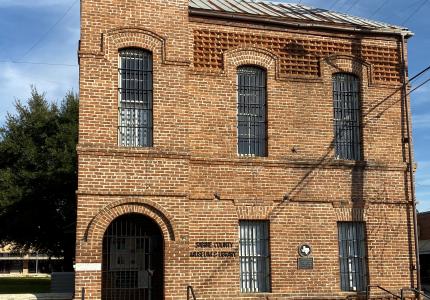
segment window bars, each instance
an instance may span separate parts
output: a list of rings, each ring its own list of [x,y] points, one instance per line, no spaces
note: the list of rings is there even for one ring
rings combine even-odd
[[[358,78],[354,75],[343,73],[338,73],[333,76],[333,95],[334,117],[334,145],[336,158],[350,160],[361,160],[361,136],[360,119],[361,115],[360,102],[360,83]]]
[[[152,54],[146,50],[133,48],[121,49],[119,55],[119,122],[118,130],[119,144],[123,146],[138,147],[148,147],[152,146],[153,140],[153,122],[152,118],[153,94],[153,77]]]
[[[237,74],[238,108],[237,112],[238,140],[238,155],[263,156],[267,156],[267,139],[266,94],[266,71],[260,68],[251,66],[242,66],[237,69]]]
[[[103,251],[102,255],[103,259],[102,278],[102,300],[155,300],[162,299],[163,289],[163,245],[161,232],[154,222],[143,216],[135,214],[126,214],[113,221],[107,229],[103,239]]]
[[[365,240],[365,234],[364,223],[360,222],[338,222],[339,255],[340,269],[340,273],[341,291],[365,291],[368,279],[367,278],[367,262]]]
[[[240,249],[239,253],[240,259],[240,286],[241,292],[247,293],[262,292],[270,292],[270,266],[269,241],[268,222],[264,221],[240,221],[239,227],[240,233]]]

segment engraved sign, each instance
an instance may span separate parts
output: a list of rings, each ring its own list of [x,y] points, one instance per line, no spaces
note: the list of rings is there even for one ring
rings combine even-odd
[[[298,258],[298,269],[313,269],[313,258],[305,257],[302,257]]]
[[[236,257],[236,252],[233,248],[233,242],[219,242],[203,241],[199,241],[194,244],[196,251],[191,251],[189,254],[190,257],[199,258],[232,258]]]

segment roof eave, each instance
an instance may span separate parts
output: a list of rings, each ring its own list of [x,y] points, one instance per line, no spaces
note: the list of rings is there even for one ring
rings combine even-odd
[[[401,35],[402,35],[407,39],[413,36],[413,32],[406,29],[389,29],[375,28],[360,26],[352,26],[336,24],[327,24],[305,21],[301,22],[298,20],[293,20],[285,18],[279,18],[248,14],[243,14],[219,11],[208,10],[189,7],[189,14],[193,16],[206,17],[241,21],[265,23],[269,24],[300,28],[316,29],[335,30],[337,31],[358,33],[359,32],[367,34]]]

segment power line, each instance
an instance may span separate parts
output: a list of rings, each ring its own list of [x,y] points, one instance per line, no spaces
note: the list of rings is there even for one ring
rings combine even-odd
[[[413,92],[429,82],[430,82],[430,78],[429,78],[423,82],[408,92],[406,95],[409,95]]]
[[[346,1],[343,3],[342,4],[338,9],[340,11],[341,10],[347,5],[348,1]]]
[[[56,63],[38,62],[25,61],[7,60],[0,60],[0,63],[4,63],[23,64],[27,64],[38,65],[57,66],[72,67],[76,67],[79,65],[75,64],[68,64]]]
[[[410,82],[417,78],[423,74],[430,70],[430,65],[415,75],[411,78],[409,79],[409,83]]]
[[[59,19],[42,35],[21,57],[20,59],[21,59],[27,56],[34,48],[38,46],[41,41],[60,23],[75,5],[75,4],[79,2],[79,0],[75,0],[67,9]]]
[[[387,2],[388,4],[388,0],[386,0],[382,2],[380,6],[378,6],[378,8],[370,14],[369,18],[371,18],[376,14],[384,7]]]
[[[335,2],[329,7],[329,11],[330,10],[337,5],[340,1],[341,0],[335,0]]]
[[[353,4],[351,4],[349,8],[344,12],[348,13],[355,5],[357,5],[360,0],[356,0]]]
[[[413,16],[430,0],[424,0],[410,15],[400,24],[403,25],[409,21],[412,17]]]

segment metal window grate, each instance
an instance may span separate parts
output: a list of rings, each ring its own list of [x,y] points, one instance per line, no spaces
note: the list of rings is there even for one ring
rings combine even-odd
[[[266,94],[266,71],[260,68],[251,66],[242,66],[237,69],[238,79],[238,113],[237,117],[238,125],[238,154],[244,155],[267,156],[267,139]]]
[[[128,214],[120,217],[113,221],[107,229],[103,239],[103,251],[102,255],[103,259],[102,278],[102,299],[105,300],[155,300],[162,299],[163,293],[163,244],[161,231],[153,221],[141,215],[133,214]]]
[[[339,255],[340,267],[340,279],[342,291],[363,291],[366,289],[367,281],[367,261],[365,245],[365,234],[364,223],[360,222],[338,222]]]
[[[120,50],[119,55],[120,62],[119,63],[119,96],[120,100],[119,111],[119,122],[118,133],[120,145],[134,147],[148,147],[152,146],[152,135],[153,129],[152,110],[153,94],[152,53],[142,49],[128,48]]]
[[[335,137],[334,144],[336,158],[351,160],[360,160],[361,158],[360,110],[360,86],[359,79],[354,75],[342,73],[338,73],[333,76],[333,93],[334,115],[334,133]]]
[[[270,266],[269,243],[268,222],[264,221],[240,221],[239,227],[240,233],[240,249],[239,253],[240,259],[240,280],[241,292],[270,292]]]

